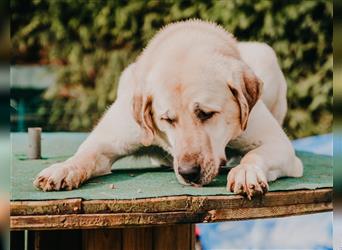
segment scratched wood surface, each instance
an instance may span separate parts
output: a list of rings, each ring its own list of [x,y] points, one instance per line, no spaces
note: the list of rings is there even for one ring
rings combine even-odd
[[[11,212],[10,225],[12,230],[18,230],[29,229],[33,230],[70,229],[112,228],[162,225],[225,221],[288,216],[330,211],[332,210],[332,188],[322,189],[273,192],[261,197],[257,197],[251,201],[241,196],[190,196],[168,197],[128,200],[100,200],[84,201],[80,199],[49,201],[11,201]]]

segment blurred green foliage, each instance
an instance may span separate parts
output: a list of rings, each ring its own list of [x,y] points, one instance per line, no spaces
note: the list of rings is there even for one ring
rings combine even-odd
[[[334,1],[334,24],[333,31],[334,35],[333,39],[334,55],[334,86],[333,84],[334,92],[334,114],[337,121],[339,125],[339,131],[342,130],[342,98],[342,1]]]
[[[286,132],[293,138],[330,132],[332,123],[332,1],[323,0],[309,1],[285,0],[269,1],[237,0],[215,1],[97,1],[65,0],[53,1],[33,0],[29,1],[11,0],[12,19],[12,63],[38,63],[63,65],[59,70],[58,84],[47,91],[45,95],[47,101],[38,111],[43,115],[49,114],[49,123],[55,130],[89,130],[108,105],[115,100],[117,83],[120,73],[138,54],[156,32],[163,26],[171,22],[192,18],[198,18],[218,23],[233,34],[240,40],[255,40],[268,43],[275,49],[288,83],[288,97],[289,109],[285,124]]]

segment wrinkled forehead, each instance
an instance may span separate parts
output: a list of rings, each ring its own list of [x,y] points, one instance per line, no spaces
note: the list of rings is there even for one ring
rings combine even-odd
[[[171,63],[167,61],[153,66],[147,75],[146,81],[148,85],[149,90],[152,94],[155,102],[154,107],[158,112],[162,112],[167,109],[180,110],[191,110],[192,106],[195,103],[212,107],[223,107],[227,99],[228,94],[227,79],[227,74],[217,66],[217,64],[208,59],[207,61],[197,58],[199,60],[191,60],[191,63],[181,62],[177,62]]]
[[[190,112],[199,107],[206,111],[221,111],[223,108],[227,100],[228,90],[227,85],[222,83],[216,82],[205,82],[197,81],[199,82],[183,83],[179,83],[158,84],[155,88],[153,92],[154,100],[154,108],[156,113],[161,114],[167,111],[173,113]]]

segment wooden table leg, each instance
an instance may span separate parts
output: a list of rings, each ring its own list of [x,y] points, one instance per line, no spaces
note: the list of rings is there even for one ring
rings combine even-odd
[[[153,227],[153,249],[160,250],[158,249],[165,250],[175,250],[173,249],[181,250],[194,249],[195,243],[195,229],[194,225],[190,224],[186,224],[182,225],[173,225],[169,226]]]
[[[46,231],[42,231],[33,231],[29,232],[31,236],[28,243],[29,249],[36,250],[82,250],[82,230],[56,230]]]
[[[29,249],[40,250],[119,250],[194,250],[195,246],[195,232],[193,224],[180,224],[176,225],[130,228],[114,229],[99,229],[77,230],[34,231],[29,232],[34,237],[30,237]]]
[[[10,249],[13,250],[20,250],[25,248],[25,239],[24,232],[26,231],[13,231],[11,232],[10,233]],[[1,245],[0,248],[1,250]]]
[[[153,249],[153,238],[152,240],[153,235],[153,231],[151,227],[144,227],[142,228],[126,228],[122,230],[122,250],[131,249],[135,249],[148,250]]]
[[[122,229],[91,229],[89,230],[83,230],[82,235],[82,244],[83,250],[97,250],[101,249],[106,250],[121,250],[122,248]]]
[[[181,225],[161,226],[148,227],[128,228],[119,229],[87,230],[83,230],[83,250],[143,250],[193,250],[195,245],[195,234],[194,225],[190,224],[185,224]]]

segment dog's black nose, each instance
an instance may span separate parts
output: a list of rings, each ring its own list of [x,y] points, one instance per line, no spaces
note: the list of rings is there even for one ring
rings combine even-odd
[[[179,174],[187,181],[197,183],[195,182],[199,181],[200,175],[200,166],[180,166],[178,169]]]

